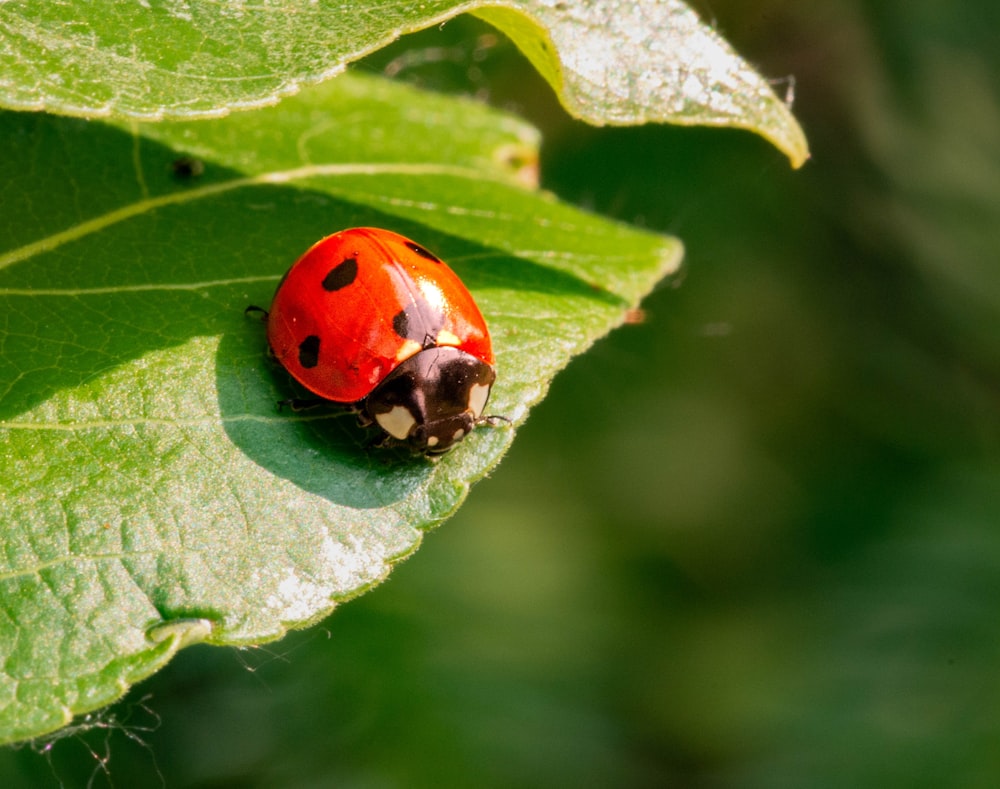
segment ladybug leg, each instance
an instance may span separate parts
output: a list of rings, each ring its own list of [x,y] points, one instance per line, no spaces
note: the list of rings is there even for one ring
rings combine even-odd
[[[350,404],[348,407],[350,411],[356,414],[359,427],[366,428],[376,424],[374,418],[370,415],[365,407],[365,401],[363,400],[356,403]]]
[[[269,314],[267,310],[255,305],[249,305],[244,309],[244,314],[248,316],[252,314],[259,314],[261,322],[266,322]]]
[[[366,443],[366,447],[370,449],[373,448],[383,450],[398,450],[403,449],[407,455],[432,463],[438,462],[445,453],[428,453],[410,445],[406,441],[402,441],[384,432],[382,434],[371,438]],[[369,426],[375,422],[369,421]]]
[[[372,437],[367,444],[371,447],[383,449],[399,446],[397,440],[385,433]]]
[[[341,403],[318,397],[304,397],[302,398],[290,398],[277,401],[278,410],[281,411],[286,407],[294,413],[300,412],[322,407],[341,413],[356,413],[361,415],[355,403]]]
[[[491,427],[497,427],[501,423],[509,426],[512,425],[512,420],[506,416],[498,415],[484,415],[475,420],[475,425],[478,426],[487,425]]]

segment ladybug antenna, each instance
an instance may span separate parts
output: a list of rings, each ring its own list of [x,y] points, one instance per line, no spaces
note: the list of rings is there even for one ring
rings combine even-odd
[[[476,426],[487,425],[493,427],[497,427],[499,422],[508,425],[512,425],[512,420],[506,416],[498,415],[485,415],[478,418],[475,423]]]

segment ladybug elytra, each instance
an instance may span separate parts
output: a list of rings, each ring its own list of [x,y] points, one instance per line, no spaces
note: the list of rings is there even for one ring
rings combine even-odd
[[[444,453],[478,426],[495,418],[482,416],[496,375],[490,337],[483,315],[461,280],[444,262],[418,244],[389,230],[353,227],[317,241],[289,270],[279,284],[266,319],[268,341],[272,354],[301,385],[320,398],[356,410],[363,425],[377,425],[385,434],[385,443],[402,443],[423,454]]]

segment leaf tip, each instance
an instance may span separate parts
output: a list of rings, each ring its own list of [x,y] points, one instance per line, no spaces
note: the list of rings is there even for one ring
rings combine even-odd
[[[781,150],[788,158],[793,169],[799,169],[808,161],[811,156],[807,139],[803,130],[789,110],[787,122],[781,128],[782,133],[772,136],[767,134],[763,135]]]

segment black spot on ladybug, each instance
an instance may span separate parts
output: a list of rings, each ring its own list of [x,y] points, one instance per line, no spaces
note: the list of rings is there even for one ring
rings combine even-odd
[[[358,270],[358,265],[356,257],[349,257],[344,260],[327,273],[322,282],[322,286],[326,291],[331,292],[339,290],[348,286],[354,282],[357,276]]]
[[[298,358],[300,366],[307,369],[316,367],[319,360],[320,337],[316,335],[309,335],[298,345]]]
[[[405,309],[396,314],[393,319],[393,329],[397,335],[405,339],[409,339],[410,323],[409,317]]]
[[[433,262],[441,263],[442,261],[436,256],[421,246],[411,241],[405,241],[404,243],[407,248],[424,258]]]

